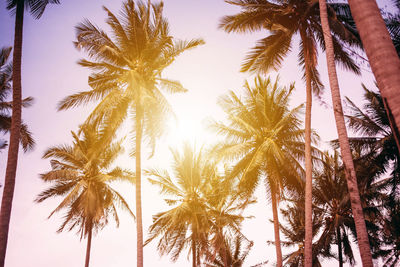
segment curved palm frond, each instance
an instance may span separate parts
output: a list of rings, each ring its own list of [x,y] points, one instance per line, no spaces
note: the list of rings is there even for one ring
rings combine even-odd
[[[209,259],[215,257],[216,253],[222,249],[221,243],[229,232],[240,233],[240,226],[244,218],[240,213],[251,201],[245,203],[238,200],[237,195],[233,191],[234,185],[218,175],[215,164],[208,161],[204,151],[200,150],[196,152],[189,144],[185,143],[181,151],[171,150],[173,157],[172,169],[173,173],[173,179],[168,172],[155,169],[148,170],[146,174],[150,176],[150,182],[159,187],[162,193],[169,196],[165,201],[172,209],[153,215],[153,223],[149,229],[149,237],[145,244],[159,237],[157,248],[161,255],[170,254],[172,260],[176,261],[185,248],[190,248],[188,252],[193,254],[193,259],[198,265],[201,258]]]
[[[11,62],[9,62],[9,58],[11,54],[12,48],[10,47],[2,47],[0,50],[0,132],[5,133],[9,133],[11,129],[11,119],[12,101],[7,101],[7,98],[10,94],[12,90],[12,71]],[[25,152],[33,150],[35,146],[35,142],[33,138],[32,134],[25,123],[22,123],[20,130],[20,143],[24,151]],[[33,103],[33,97],[28,97],[22,100],[22,107],[26,108],[31,106]],[[8,144],[0,139],[1,143],[0,149],[4,149]]]
[[[67,210],[63,221],[59,229],[61,232],[66,226],[70,230],[77,228],[82,238],[86,236],[90,231],[102,229],[108,222],[108,217],[111,215],[118,224],[119,220],[116,211],[116,205],[126,210],[133,216],[134,216],[127,203],[121,195],[114,189],[110,185],[110,183],[117,180],[133,182],[133,174],[128,170],[124,170],[118,167],[109,170],[111,164],[122,151],[120,140],[112,144],[103,141],[100,135],[94,127],[84,126],[80,129],[80,136],[72,132],[74,141],[72,146],[67,145],[57,146],[48,149],[44,154],[43,158],[52,158],[52,170],[45,173],[41,174],[40,178],[45,182],[52,185],[37,196],[36,202],[40,203],[49,198],[58,197],[64,197],[60,203],[51,213],[49,217],[62,210]]]

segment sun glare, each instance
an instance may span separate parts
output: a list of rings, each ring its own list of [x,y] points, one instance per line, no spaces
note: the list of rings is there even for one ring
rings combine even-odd
[[[167,142],[169,146],[174,147],[179,147],[182,143],[186,142],[190,142],[191,144],[202,145],[206,143],[207,139],[210,135],[205,126],[202,119],[188,115],[180,115],[175,119],[171,119],[168,123],[168,129]]]

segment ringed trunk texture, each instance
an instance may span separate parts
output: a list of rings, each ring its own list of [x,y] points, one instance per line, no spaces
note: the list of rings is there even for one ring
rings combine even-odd
[[[282,267],[283,264],[281,246],[279,230],[279,222],[277,204],[276,192],[275,190],[271,190],[271,197],[273,212],[274,229],[275,241],[276,254],[277,258],[277,262],[276,266],[278,267]]]
[[[85,267],[89,267],[90,257],[91,248],[92,236],[92,227],[89,231],[88,235],[87,246],[86,252]]]
[[[135,125],[136,129],[136,148],[135,152],[136,162],[136,209],[137,231],[137,267],[143,267],[143,237],[142,214],[141,191],[141,150],[142,130],[143,132],[142,125],[142,110],[139,104],[136,104],[136,121]]]
[[[378,86],[384,102],[392,129],[399,151],[400,151],[399,141],[400,117],[400,61],[377,4],[375,0],[348,0],[353,18],[355,22],[359,33],[372,70],[376,79]]]
[[[4,188],[2,199],[0,217],[0,267],[4,267],[7,245],[10,219],[15,185],[15,181],[18,158],[21,121],[21,104],[22,100],[21,71],[22,47],[23,29],[24,5],[24,1],[18,1],[16,6],[15,27],[13,58],[13,71],[12,75],[13,85],[13,97],[12,114],[10,134],[10,138],[7,161]]]
[[[305,236],[304,255],[304,259],[305,267],[312,267],[312,240],[313,236],[312,229],[312,169],[311,142],[311,122],[312,100],[311,76],[310,71],[309,60],[307,57],[307,51],[304,52],[305,57],[306,93],[306,102],[305,125],[305,170],[306,174],[305,193]],[[304,44],[305,42],[305,33],[300,32]]]
[[[339,140],[341,154],[345,169],[345,173],[351,204],[352,211],[355,223],[358,243],[361,259],[364,267],[372,267],[373,265],[371,252],[368,237],[360,196],[358,189],[357,179],[346,128],[341,101],[339,86],[334,58],[334,54],[332,38],[329,26],[327,13],[326,0],[320,0],[320,12],[321,22],[323,29],[326,48],[326,53],[328,68],[328,72],[331,90],[333,108]]]

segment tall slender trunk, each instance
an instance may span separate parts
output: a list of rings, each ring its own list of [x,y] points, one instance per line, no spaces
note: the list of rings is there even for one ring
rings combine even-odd
[[[136,105],[136,120],[135,124],[136,136],[136,148],[135,146],[136,168],[136,210],[137,232],[137,267],[143,267],[143,237],[142,214],[141,191],[141,145],[143,128],[142,125],[142,114],[143,116],[142,108],[138,102]]]
[[[372,0],[348,0],[352,14],[362,41],[363,45],[383,99],[388,115],[389,119],[398,148],[400,150],[399,142],[400,116],[400,61],[386,26],[376,2]]]
[[[227,254],[226,250],[225,249],[224,256],[224,266],[227,267],[231,267],[228,265]]]
[[[313,227],[312,222],[312,167],[311,144],[311,122],[312,100],[311,75],[310,70],[310,66],[308,52],[304,50],[305,64],[306,86],[306,102],[305,125],[305,171],[306,175],[305,196],[305,238],[304,257],[305,267],[312,267],[312,239],[313,235],[312,231]],[[302,37],[303,44],[306,43],[306,37],[304,31],[300,31],[301,39]]]
[[[196,263],[197,265],[196,266],[200,267],[201,265],[200,259],[200,255],[199,251],[197,251],[196,256],[197,260]]]
[[[345,172],[352,210],[356,228],[358,244],[362,261],[364,267],[373,266],[372,258],[365,221],[358,188],[356,174],[351,152],[344,118],[339,87],[334,58],[334,54],[332,38],[329,26],[326,2],[325,0],[320,0],[320,14],[326,48],[326,53],[328,68],[328,72],[331,90],[334,115],[339,139],[339,143],[343,162],[345,168]]]
[[[223,262],[224,260],[224,266],[226,267],[230,267],[228,264],[228,253],[227,251],[228,249],[224,241],[224,257]]]
[[[197,267],[197,266],[196,262],[197,264],[196,248],[196,244],[195,239],[196,241],[195,234],[192,230],[192,245],[191,243],[192,249],[192,267]]]
[[[15,181],[17,166],[20,135],[21,119],[21,97],[22,93],[21,78],[22,41],[23,33],[24,1],[19,0],[16,7],[15,26],[13,61],[13,71],[12,75],[13,85],[13,97],[12,114],[9,145],[4,188],[2,199],[0,217],[0,267],[4,267],[7,245],[10,219],[15,185]]]
[[[271,199],[272,203],[274,227],[275,243],[277,261],[276,267],[282,267],[283,264],[281,247],[280,236],[278,212],[277,206],[276,190],[271,188]]]
[[[229,267],[228,262],[228,248],[226,243],[225,240],[222,229],[220,228],[218,228],[217,232],[219,240],[222,242],[222,252],[224,252],[220,254],[224,265],[224,267]],[[219,250],[221,251],[221,247]],[[216,253],[218,253],[217,251]],[[215,257],[214,258],[215,260]]]
[[[89,267],[90,255],[91,250],[92,234],[92,228],[91,226],[88,234],[88,236],[86,252],[85,267]]]
[[[343,267],[343,263],[342,246],[340,227],[337,227],[336,229],[337,241],[338,249],[339,263],[339,267]]]

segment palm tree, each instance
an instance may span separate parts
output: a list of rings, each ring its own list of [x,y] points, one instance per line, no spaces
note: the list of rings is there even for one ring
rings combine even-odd
[[[400,182],[400,155],[397,149],[393,132],[391,130],[389,119],[385,109],[384,100],[380,94],[363,86],[365,103],[363,107],[359,107],[352,101],[348,98],[346,98],[347,113],[346,117],[349,128],[359,136],[349,138],[352,151],[359,151],[358,159],[354,162],[358,163],[361,160],[369,162],[370,166],[376,166],[374,169],[370,168],[366,171],[358,170],[360,178],[367,177],[366,188],[374,182],[378,180],[382,174],[389,173],[390,175],[387,181],[389,185],[389,195],[395,196]],[[359,179],[362,181],[365,179]]]
[[[39,19],[42,15],[48,3],[59,3],[59,0],[7,0],[7,9],[12,10],[15,14],[15,21],[14,44],[12,74],[13,93],[12,102],[12,116],[10,130],[10,139],[8,153],[4,186],[0,214],[0,267],[4,267],[8,238],[9,224],[11,215],[12,203],[14,192],[16,171],[17,167],[19,143],[20,142],[21,122],[22,93],[21,82],[21,70],[22,48],[23,27],[24,9],[27,8],[35,19]]]
[[[243,220],[251,217],[243,217],[241,214],[247,206],[256,202],[253,198],[241,198],[237,189],[238,187],[237,181],[233,181],[229,176],[230,167],[224,166],[225,173],[221,176],[219,175],[211,176],[203,193],[207,201],[208,215],[210,219],[209,240],[209,248],[207,258],[209,262],[221,261],[224,267],[229,267],[233,264],[239,265],[243,263],[253,243],[242,234],[240,227]],[[229,250],[232,245],[228,240],[236,239],[236,248],[237,254],[233,257]],[[237,242],[248,242],[247,253],[239,253],[240,246]]]
[[[3,47],[0,51],[0,132],[6,133],[10,133],[11,124],[11,120],[10,111],[12,108],[12,101],[7,101],[8,96],[12,90],[11,75],[12,77],[12,64],[8,61],[11,51],[11,47]],[[35,142],[32,137],[31,133],[28,129],[27,125],[21,122],[20,137],[20,143],[22,147],[25,152],[34,148]],[[28,97],[22,100],[22,107],[29,107],[33,102],[33,97]],[[5,148],[8,142],[0,140],[0,150]]]
[[[174,182],[167,171],[162,171],[154,169],[148,171],[148,175],[156,179],[148,179],[151,183],[160,187],[162,193],[172,197],[165,200],[167,204],[174,207],[166,211],[161,212],[153,216],[153,223],[149,229],[149,239],[145,242],[147,244],[159,236],[161,237],[158,243],[157,248],[161,255],[172,253],[171,257],[173,261],[177,260],[180,254],[185,247],[189,247],[192,254],[192,267],[200,266],[200,257],[204,255],[207,249],[207,233],[210,223],[207,212],[206,201],[203,197],[202,193],[207,185],[207,181],[210,177],[215,175],[215,169],[206,163],[203,152],[195,153],[190,145],[186,143],[183,148],[183,152],[171,150],[174,162],[173,167],[176,182]]]
[[[372,90],[368,89],[363,84],[365,105],[363,107],[359,107],[347,97],[346,102],[348,109],[347,120],[350,129],[354,131],[359,136],[350,138],[350,144],[353,151],[357,151],[358,155],[355,160],[359,181],[359,187],[365,211],[368,206],[368,213],[366,217],[367,227],[369,231],[371,246],[374,258],[381,258],[386,266],[395,266],[400,259],[400,251],[398,248],[400,234],[397,230],[396,226],[398,222],[399,214],[398,194],[400,177],[399,152],[397,148],[395,138],[385,108],[384,101],[380,94]],[[370,208],[375,206],[375,210]]]
[[[400,232],[398,226],[400,222],[400,205],[399,201],[389,203],[392,205],[388,208],[389,214],[384,219],[381,224],[383,229],[379,233],[382,240],[383,247],[382,245],[377,252],[377,256],[383,260],[383,266],[394,267],[399,265],[400,261]]]
[[[328,249],[333,242],[337,243],[339,266],[343,267],[343,253],[346,257],[344,261],[348,261],[352,266],[355,264],[353,252],[350,244],[349,231],[355,237],[355,225],[352,214],[346,182],[344,175],[345,171],[342,165],[339,161],[338,153],[336,152],[331,157],[327,151],[323,156],[322,163],[322,167],[316,175],[314,192],[316,209],[321,212],[320,216],[324,218],[321,229],[322,233],[319,239],[318,243]]]
[[[282,266],[282,257],[280,245],[278,213],[277,208],[279,199],[285,186],[295,186],[300,184],[300,175],[302,168],[298,160],[304,158],[304,132],[300,127],[301,122],[298,117],[302,108],[302,104],[289,111],[289,98],[295,86],[291,85],[289,89],[280,87],[278,79],[274,82],[269,79],[264,79],[258,76],[253,87],[246,81],[244,87],[245,95],[243,99],[232,91],[218,102],[228,116],[229,125],[218,122],[213,122],[210,127],[218,133],[226,137],[225,141],[215,147],[214,151],[220,157],[230,160],[238,160],[233,168],[231,177],[239,176],[239,190],[247,196],[251,195],[262,177],[266,177],[267,190],[272,202],[276,248],[278,266]]]
[[[90,60],[82,59],[79,64],[94,71],[89,78],[89,84],[92,90],[75,94],[64,99],[59,106],[60,110],[69,108],[92,101],[101,100],[86,122],[101,122],[107,126],[106,134],[115,132],[128,115],[134,124],[134,138],[135,146],[132,152],[136,160],[136,205],[137,227],[137,267],[143,267],[143,237],[141,193],[141,147],[143,140],[148,141],[154,150],[155,141],[163,132],[163,124],[167,121],[166,116],[170,115],[171,108],[161,92],[161,88],[173,93],[186,91],[179,82],[166,79],[161,76],[163,70],[174,62],[175,58],[186,50],[193,48],[204,43],[199,39],[188,41],[177,41],[169,34],[167,21],[162,15],[163,3],[153,4],[149,1],[147,6],[140,1],[136,6],[133,0],[127,0],[124,4],[120,16],[115,15],[105,7],[103,7],[108,16],[107,23],[112,29],[113,38],[109,37],[106,33],[87,20],[77,26],[77,35],[76,48],[82,49],[88,53]]]
[[[312,90],[318,95],[322,87],[316,67],[317,63],[317,41],[324,49],[323,33],[320,22],[317,1],[299,0],[260,1],[256,0],[232,0],[227,2],[239,6],[244,10],[237,15],[227,16],[222,19],[221,27],[228,32],[244,32],[265,29],[272,33],[269,36],[259,41],[248,55],[241,71],[251,71],[266,72],[271,69],[279,69],[284,58],[291,50],[292,39],[296,33],[300,34],[300,41],[299,63],[303,70],[306,84],[305,148],[306,188],[305,186],[306,204],[305,210],[306,216],[306,244],[305,248],[306,266],[311,267],[312,263],[311,253],[312,249],[312,199],[312,167],[311,144],[311,124]],[[336,58],[347,68],[359,74],[358,68],[341,44],[345,41],[353,44],[356,39],[351,28],[348,23],[340,23],[349,18],[342,14],[340,20],[332,20],[332,30],[338,38],[334,37]],[[332,4],[332,9],[340,11],[341,5]]]
[[[150,179],[151,183],[160,187],[161,192],[169,196],[165,201],[173,208],[153,216],[153,223],[149,229],[150,236],[146,243],[147,244],[156,238],[160,237],[157,248],[161,255],[172,253],[171,257],[173,261],[177,260],[184,247],[189,247],[192,254],[192,267],[200,266],[200,258],[204,257],[208,259],[215,258],[218,251],[227,249],[220,242],[225,239],[224,231],[230,231],[243,236],[240,232],[240,224],[245,218],[236,213],[245,207],[244,202],[237,206],[234,200],[225,193],[233,188],[217,174],[215,164],[206,160],[206,155],[200,150],[197,154],[187,142],[183,147],[182,153],[172,150],[174,162],[172,166],[176,179],[172,179],[168,172],[154,169],[148,171],[149,175],[155,179]],[[224,263],[228,260],[224,254]]]
[[[392,199],[391,193],[393,177],[384,178],[383,171],[381,163],[377,161],[372,154],[364,154],[362,150],[358,150],[358,148],[354,148],[353,152],[355,165],[358,179],[358,187],[364,214],[366,227],[368,232],[369,242],[372,255],[374,259],[381,257],[383,251],[388,247],[384,245],[386,241],[384,237],[383,230],[386,218],[395,216],[391,212],[391,207],[395,205],[389,200]],[[357,236],[355,230],[353,230],[353,236]],[[395,240],[395,237],[391,235],[391,240]],[[396,145],[393,146],[396,150]]]
[[[387,14],[385,18],[386,24],[392,40],[398,55],[399,55],[400,58],[400,1],[398,0],[392,0],[392,1],[396,8],[397,9],[395,13],[393,14],[389,12]]]
[[[338,134],[341,153],[345,169],[345,173],[351,201],[352,210],[357,232],[357,237],[361,258],[364,266],[373,266],[372,259],[367,230],[365,223],[364,216],[357,184],[357,179],[353,160],[346,128],[341,101],[341,99],[338,79],[336,71],[334,49],[333,40],[329,24],[328,14],[326,0],[319,0],[321,23],[325,42],[328,73],[331,91],[334,115]]]
[[[289,201],[293,204],[288,206],[284,209],[280,209],[283,217],[287,223],[279,226],[285,238],[282,242],[283,246],[288,247],[297,247],[297,249],[284,256],[285,266],[296,267],[301,267],[305,266],[304,248],[305,238],[305,229],[304,196],[300,195]],[[312,260],[313,266],[322,267],[321,260],[325,258],[332,258],[335,256],[327,248],[324,243],[319,240],[313,243],[313,247]],[[323,225],[323,217],[321,211],[317,209],[313,209],[314,216],[313,219],[313,235],[315,238]],[[268,242],[273,244],[275,242]]]
[[[313,234],[319,238],[313,243],[313,266],[322,266],[318,258],[337,258],[341,267],[345,261],[353,266],[355,262],[350,240],[350,236],[357,237],[354,221],[351,210],[351,205],[344,173],[345,171],[343,164],[339,159],[336,149],[332,157],[327,151],[322,156],[321,162],[322,167],[315,171],[315,181],[313,191],[313,200],[314,224]],[[372,182],[380,173],[380,166],[376,165],[369,157],[357,158],[356,163],[357,173],[360,173],[359,191],[361,192],[362,205],[366,216],[366,223],[371,244],[374,254],[374,258],[380,257],[387,252],[382,240],[383,234],[380,225],[384,218],[382,210],[384,206],[380,204],[385,197],[384,192],[388,189],[386,179],[378,181]],[[304,261],[303,257],[304,249],[304,217],[301,217],[303,206],[301,205],[303,196],[295,193],[295,199],[288,199],[293,205],[282,211],[288,224],[281,227],[286,239],[283,243],[286,246],[292,246],[297,245],[298,249],[285,256],[286,265],[291,266],[304,266]],[[332,244],[337,244],[337,256],[332,251]],[[334,144],[337,145],[337,139]]]
[[[238,235],[231,239],[225,239],[225,245],[226,249],[222,249],[218,251],[217,257],[211,262],[207,262],[205,266],[208,267],[224,267],[228,266],[233,267],[240,267],[244,266],[244,262],[248,255],[254,243]]]
[[[107,225],[110,215],[119,226],[119,219],[116,206],[120,206],[134,216],[125,200],[110,184],[115,181],[125,181],[134,182],[134,175],[127,170],[122,169],[118,167],[110,168],[115,160],[123,151],[122,140],[110,144],[104,141],[94,127],[91,127],[85,127],[81,129],[81,137],[72,131],[74,141],[72,146],[68,145],[55,146],[48,149],[44,154],[43,159],[51,158],[51,162],[52,170],[45,173],[41,174],[40,178],[45,182],[50,183],[50,187],[39,194],[36,200],[39,203],[49,198],[56,197],[63,197],[62,201],[51,213],[49,218],[55,213],[64,209],[67,210],[62,223],[58,231],[78,229],[81,238],[87,238],[87,246],[85,263],[85,267],[89,266],[92,235]]]
[[[398,149],[400,150],[400,134],[399,130],[400,124],[400,107],[398,104],[400,101],[400,78],[398,74],[400,69],[400,61],[390,35],[377,5],[376,1],[350,0],[348,2],[363,44],[363,45],[383,99]]]

